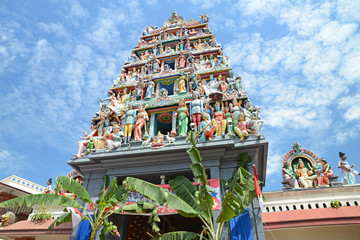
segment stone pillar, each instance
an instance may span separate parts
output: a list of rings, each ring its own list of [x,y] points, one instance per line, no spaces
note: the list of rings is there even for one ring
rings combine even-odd
[[[154,128],[155,118],[155,114],[152,114],[150,118],[150,125],[149,132],[149,136],[151,139],[154,135]]]

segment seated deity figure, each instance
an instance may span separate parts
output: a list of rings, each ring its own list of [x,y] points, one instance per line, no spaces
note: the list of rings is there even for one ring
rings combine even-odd
[[[356,184],[356,179],[355,177],[360,175],[360,173],[352,168],[356,165],[354,163],[350,166],[348,162],[346,160],[347,158],[345,153],[341,152],[339,152],[340,161],[338,163],[338,168],[341,168],[343,176],[344,176],[344,184]]]
[[[283,181],[286,182],[292,186],[293,188],[298,189],[299,187],[299,185],[297,179],[296,179],[294,171],[291,169],[290,165],[286,162],[284,162],[282,169],[283,177]]]
[[[179,106],[176,112],[175,111],[175,116],[178,120],[178,128],[179,136],[186,136],[188,130],[189,112],[187,107],[186,106],[184,98],[181,98],[179,101]]]
[[[120,130],[120,126],[116,125],[112,127],[112,133],[110,133],[111,137],[110,137],[106,140],[106,144],[108,148],[107,151],[110,151],[121,146],[122,139],[124,134]]]
[[[138,110],[137,118],[134,129],[134,141],[141,141],[142,139],[142,131],[145,125],[146,125],[146,121],[148,121],[149,120],[148,115],[144,107],[140,103]]]
[[[238,122],[236,122],[236,127],[235,125],[234,130],[239,137],[240,137],[240,141],[243,141],[245,137],[248,137],[251,130],[249,128],[248,124],[245,120],[245,117],[243,113],[241,111],[239,119],[240,118]]]
[[[125,114],[124,128],[125,134],[124,132],[125,138],[125,143],[130,143],[131,138],[134,125],[136,121],[136,114],[137,110],[134,110],[133,104],[131,103],[128,104],[128,109]]]
[[[300,183],[301,183],[303,188],[310,188],[314,186],[314,180],[318,178],[318,175],[313,175],[314,173],[306,168],[305,167],[304,162],[300,159],[297,167],[295,170],[296,173]]]
[[[199,100],[200,96],[199,92],[195,91],[193,93],[193,99],[195,99],[190,102],[190,113],[192,121],[194,124],[198,132],[199,130],[199,129],[201,121],[201,115],[204,110],[204,100]]]
[[[226,126],[226,122],[224,114],[221,110],[219,101],[215,105],[215,113],[214,111],[212,122],[215,127],[215,131],[216,135],[223,135],[225,134]]]
[[[86,131],[83,132],[84,136],[85,137],[80,137],[84,140],[78,142],[78,153],[72,155],[77,158],[83,157],[85,149],[87,145],[91,138],[99,136],[98,135],[98,130],[95,123],[93,121],[90,126],[91,130],[91,132],[88,136]]]
[[[328,186],[330,182],[329,177],[335,176],[331,168],[331,165],[324,159],[322,158],[318,160],[321,163],[322,167],[321,171],[322,175],[323,176],[318,177],[318,184],[321,186]]]
[[[198,134],[196,135],[201,135],[199,140],[202,142],[204,142],[207,140],[212,140],[212,137],[214,133],[216,126],[213,125],[211,120],[209,119],[209,115],[207,112],[203,112],[202,115],[202,119],[200,126],[200,130]]]

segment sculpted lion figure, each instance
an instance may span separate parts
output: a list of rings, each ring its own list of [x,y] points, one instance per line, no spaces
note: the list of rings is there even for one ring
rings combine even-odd
[[[15,223],[15,214],[12,212],[7,212],[1,216],[1,219],[0,228],[4,228],[14,223]]]

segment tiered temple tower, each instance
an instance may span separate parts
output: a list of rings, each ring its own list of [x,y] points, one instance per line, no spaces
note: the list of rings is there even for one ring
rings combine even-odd
[[[158,184],[180,173],[191,178],[190,161],[185,151],[187,147],[186,135],[189,130],[196,131],[198,138],[198,147],[203,158],[203,164],[210,179],[230,178],[238,163],[240,153],[247,153],[257,167],[259,179],[265,184],[268,143],[260,132],[263,122],[259,116],[259,107],[252,105],[241,84],[241,76],[234,74],[229,59],[224,54],[208,24],[209,19],[206,14],[201,15],[200,20],[188,22],[174,11],[161,28],[150,25],[142,34],[138,44],[131,53],[128,61],[124,64],[120,75],[109,89],[108,98],[102,99],[99,110],[92,119],[91,134],[85,135],[84,140],[79,142],[78,153],[67,163],[84,174],[85,186],[92,195],[96,197],[102,183],[104,173],[121,181],[127,176],[134,176]],[[141,218],[118,215],[113,220],[118,226],[122,239],[146,239],[146,224],[136,227]],[[184,226],[189,225],[186,220],[172,219],[168,215],[164,221],[164,228],[173,229],[178,225]],[[258,214],[258,208],[251,206],[254,210],[251,217],[255,235],[261,236],[262,222],[253,214]],[[221,192],[217,199],[221,202]]]

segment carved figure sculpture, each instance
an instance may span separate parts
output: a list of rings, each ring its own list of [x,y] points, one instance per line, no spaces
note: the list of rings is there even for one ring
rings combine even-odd
[[[114,125],[112,131],[113,131],[112,136],[112,137],[107,139],[106,143],[107,143],[108,150],[106,151],[110,151],[114,148],[117,148],[121,146],[122,138],[124,134],[120,131],[120,127],[118,125]]]
[[[321,173],[322,171],[322,176],[320,177],[318,177],[318,184],[321,186],[328,186],[330,181],[329,182],[329,177],[331,177],[335,175],[331,169],[331,165],[324,159],[322,158],[318,160],[321,164],[322,166]]]
[[[224,135],[225,133],[226,126],[226,122],[224,114],[221,110],[220,108],[220,104],[218,101],[215,105],[215,113],[214,111],[212,122],[215,127],[216,136],[217,135]]]
[[[7,212],[1,216],[1,219],[0,228],[4,228],[11,225],[15,223],[15,214],[12,212],[9,211]]]
[[[207,140],[212,140],[212,137],[214,133],[216,126],[212,125],[212,121],[209,118],[209,114],[203,111],[202,116],[203,121],[202,119],[200,126],[200,130],[198,134],[199,136],[201,133],[200,140],[202,142],[203,142]]]
[[[145,99],[151,98],[155,96],[155,83],[153,82],[151,78],[149,78],[147,85],[146,93],[145,95]]]
[[[182,97],[179,101],[179,107],[175,113],[175,117],[178,118],[178,131],[180,136],[186,136],[188,129],[188,121],[189,114],[188,109],[186,106],[185,101]]]
[[[242,113],[240,113],[240,120],[235,127],[234,130],[239,137],[240,137],[240,141],[244,140],[244,138],[249,136],[249,132],[251,132],[249,128],[248,124],[245,120],[244,114]]]
[[[199,131],[199,127],[201,122],[201,115],[204,110],[204,101],[199,99],[200,95],[197,91],[194,91],[193,94],[194,101],[193,99],[190,103],[190,116],[191,114],[192,121],[195,125],[195,126]]]
[[[92,137],[98,136],[98,130],[95,123],[91,123],[90,128],[91,128],[91,132],[88,136],[85,130],[83,133],[85,137],[80,137],[84,140],[78,142],[78,152],[77,154],[73,154],[74,157],[79,158],[83,156],[85,148],[87,145],[89,141]]]
[[[186,79],[184,75],[183,75],[179,77],[179,92],[181,93],[186,92],[186,84],[185,79]]]
[[[124,131],[125,139],[125,143],[130,143],[131,138],[132,134],[132,132],[136,119],[136,110],[134,110],[132,102],[128,104],[128,109],[125,114],[124,129],[125,133]]]
[[[141,141],[142,139],[142,130],[145,125],[146,127],[146,121],[148,121],[149,120],[148,115],[143,106],[140,103],[138,111],[139,109],[139,111],[137,115],[137,118],[134,129],[134,140],[137,141]]]
[[[289,183],[293,188],[298,189],[299,187],[299,185],[297,179],[296,179],[294,171],[292,170],[287,162],[286,161],[283,165],[282,169],[283,177],[283,181]]]
[[[344,178],[344,184],[356,184],[356,180],[355,177],[360,175],[358,171],[357,171],[352,168],[356,165],[353,163],[350,167],[349,163],[346,160],[347,158],[345,153],[341,152],[339,152],[340,161],[338,163],[338,168],[341,168]]]
[[[302,184],[303,188],[309,188],[313,187],[313,182],[318,176],[312,174],[314,173],[306,168],[305,167],[304,163],[300,158],[297,169],[295,171],[299,180],[300,183]]]

